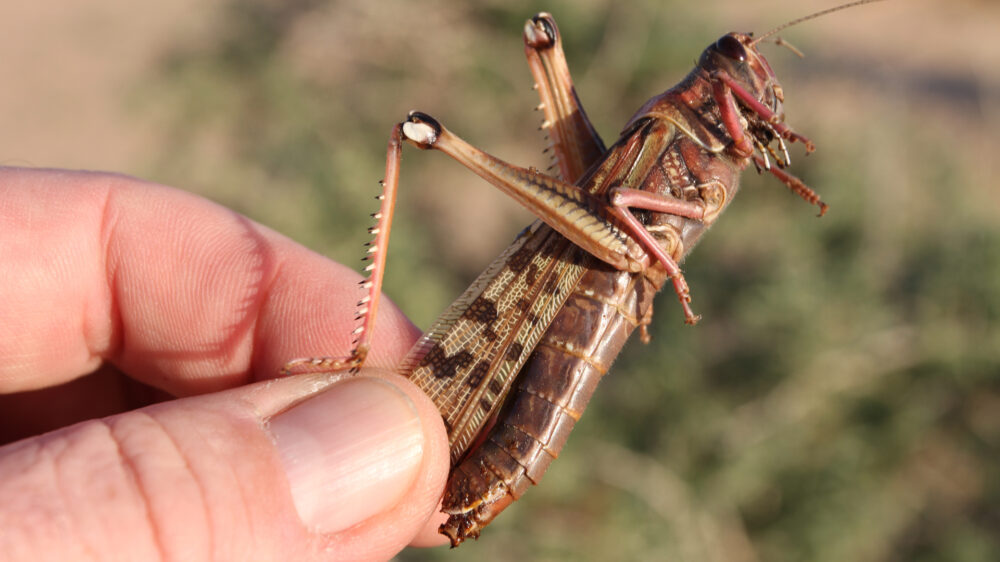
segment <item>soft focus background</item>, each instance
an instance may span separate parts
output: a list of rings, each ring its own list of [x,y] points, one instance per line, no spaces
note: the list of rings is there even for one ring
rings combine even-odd
[[[787,30],[781,35],[807,54],[804,60],[777,46],[763,47],[786,92],[788,121],[819,146],[808,158],[793,144],[793,171],[822,193],[832,209],[823,219],[774,180],[748,173],[738,201],[684,265],[702,324],[688,328],[672,295],[661,296],[649,346],[632,342],[603,384],[561,458],[537,487],[461,550],[406,550],[402,560],[661,559],[701,561],[998,560],[1000,555],[1000,204],[997,161],[1000,149],[1000,59],[1000,4],[986,0],[899,0],[846,11]],[[703,48],[727,30],[761,32],[835,1],[650,0],[645,2],[492,0],[462,5],[449,1],[186,0],[152,3],[97,1],[0,4],[0,55],[5,75],[0,94],[0,164],[116,170],[184,188],[221,202],[339,261],[358,264],[382,170],[387,132],[410,109],[426,110],[472,142],[512,162],[544,167],[539,120],[519,37],[524,19],[543,9],[556,15],[582,100],[608,143],[640,103],[684,77]],[[385,291],[425,327],[531,218],[494,189],[440,155],[405,152],[401,198]]]

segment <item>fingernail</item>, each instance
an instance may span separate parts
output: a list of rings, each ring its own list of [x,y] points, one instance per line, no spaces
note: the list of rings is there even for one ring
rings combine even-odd
[[[335,384],[320,394],[272,418],[269,427],[274,436],[290,485],[295,507],[304,523],[316,532],[331,533],[346,529],[397,504],[414,480],[422,460],[424,437],[417,410],[407,395],[386,380],[365,377],[346,380]]]

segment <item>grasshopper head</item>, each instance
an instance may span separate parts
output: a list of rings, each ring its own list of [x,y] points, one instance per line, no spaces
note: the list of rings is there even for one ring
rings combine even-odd
[[[721,37],[703,52],[699,66],[709,72],[724,72],[734,79],[749,93],[775,114],[783,122],[784,116],[782,104],[784,100],[783,91],[767,61],[758,50],[751,35],[737,32],[731,32]]]
[[[856,0],[801,17],[779,25],[755,39],[749,34],[733,32],[724,35],[704,51],[698,65],[711,75],[720,72],[726,73],[753,99],[759,102],[773,114],[766,123],[747,112],[742,112],[749,125],[750,132],[760,144],[766,145],[776,132],[770,125],[784,121],[783,103],[783,91],[767,61],[756,48],[757,44],[782,30],[831,13],[882,0]],[[772,41],[787,46],[801,57],[801,52],[779,39]],[[807,151],[812,151],[811,145],[804,137],[792,136],[807,143]],[[783,136],[789,136],[786,131]]]
[[[814,148],[811,142],[784,125],[783,90],[767,61],[755,46],[759,40],[754,40],[750,34],[731,32],[721,37],[704,51],[698,65],[712,80],[723,80],[732,91],[737,102],[743,128],[752,139],[753,144],[763,152],[769,144],[777,138],[783,158],[778,160],[778,166],[783,167],[789,163],[784,140],[800,140],[806,143],[806,152],[811,152]]]

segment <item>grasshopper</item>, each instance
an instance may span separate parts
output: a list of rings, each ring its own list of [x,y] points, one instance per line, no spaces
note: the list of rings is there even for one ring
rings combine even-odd
[[[546,12],[534,16],[524,27],[525,52],[538,90],[558,177],[506,163],[468,144],[426,113],[412,112],[391,130],[380,210],[369,250],[370,276],[361,283],[368,294],[359,302],[357,340],[350,357],[298,359],[287,364],[285,372],[357,370],[365,361],[379,298],[404,142],[422,149],[440,150],[519,201],[541,219],[527,228],[430,327],[398,368],[436,402],[449,434],[452,469],[441,507],[450,518],[439,528],[455,546],[478,533],[500,512],[538,481],[558,454],[601,379],[635,328],[647,342],[654,295],[669,281],[688,324],[696,324],[689,288],[678,265],[736,195],[740,173],[752,164],[760,172],[768,172],[824,214],[828,207],[811,188],[783,170],[791,163],[787,143],[800,142],[812,153],[814,143],[784,123],[783,90],[757,45],[784,28],[838,10],[879,0],[861,0],[795,19],[756,38],[746,33],[728,32],[704,50],[694,69],[677,85],[647,101],[626,123],[618,140],[607,149],[582,108],[572,83],[555,20]]]

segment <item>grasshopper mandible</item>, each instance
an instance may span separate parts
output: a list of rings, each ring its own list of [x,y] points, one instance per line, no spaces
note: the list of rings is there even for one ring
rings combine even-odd
[[[466,143],[428,115],[413,111],[391,131],[381,205],[369,250],[371,276],[361,283],[368,293],[359,303],[357,342],[350,357],[301,359],[286,364],[285,372],[355,370],[364,362],[378,302],[398,181],[402,143],[442,151],[516,199],[539,217],[438,319],[411,350],[399,369],[435,401],[448,429],[453,467],[441,506],[450,519],[439,529],[456,545],[473,536],[531,485],[536,484],[561,449],[596,387],[631,333],[638,327],[645,342],[655,294],[668,280],[679,298],[687,324],[699,320],[690,307],[690,292],[678,265],[735,195],[740,173],[751,164],[771,174],[825,214],[827,207],[813,190],[783,170],[790,162],[786,143],[802,142],[809,153],[814,144],[784,123],[783,90],[756,45],[785,27],[837,10],[879,0],[860,0],[794,20],[759,37],[735,32],[723,35],[703,52],[694,70],[675,87],[647,101],[626,124],[618,141],[607,150],[578,102],[553,18],[542,12],[527,22],[524,31],[525,50],[537,87],[559,178],[508,164]]]

